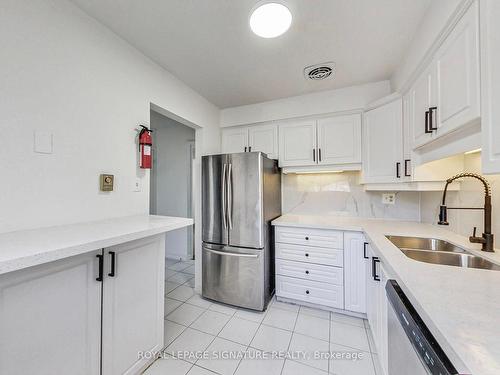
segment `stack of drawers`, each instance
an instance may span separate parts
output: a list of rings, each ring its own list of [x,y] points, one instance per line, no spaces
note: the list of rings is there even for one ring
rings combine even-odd
[[[276,276],[276,295],[281,297],[339,309],[344,309],[344,281],[343,258],[344,236],[342,231],[287,227],[276,227],[276,252],[275,256]]]

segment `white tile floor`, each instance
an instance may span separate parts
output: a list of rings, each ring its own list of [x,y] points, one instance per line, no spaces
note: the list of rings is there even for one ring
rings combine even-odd
[[[206,300],[193,291],[194,269],[193,261],[181,262],[167,259],[165,309],[165,356],[155,361],[143,374],[148,375],[249,375],[253,374],[266,375],[376,375],[379,367],[377,356],[374,352],[367,324],[365,320],[335,313],[279,302],[273,299],[265,313],[236,308]],[[335,352],[344,357],[352,353],[361,354],[361,358],[357,360],[313,358],[314,351],[323,352]],[[282,351],[288,353],[303,351],[309,353],[309,357],[283,358],[269,357],[269,352]],[[191,352],[202,352],[209,357],[197,358],[183,354],[184,351]],[[213,357],[215,354],[229,352],[236,357],[223,359]]]

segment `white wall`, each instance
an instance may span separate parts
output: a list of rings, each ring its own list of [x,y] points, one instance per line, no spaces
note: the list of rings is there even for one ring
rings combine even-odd
[[[441,31],[442,31],[449,19],[454,13],[458,7],[464,0],[433,0],[430,5],[413,39],[403,60],[391,77],[391,86],[393,90],[399,92],[411,77],[421,62]]]
[[[219,109],[140,53],[99,23],[65,0],[2,0],[0,16],[0,58],[2,62],[0,72],[0,173],[2,180],[0,191],[0,232],[144,213],[149,210],[149,173],[137,168],[137,148],[134,129],[140,123],[149,123],[150,102],[190,123],[202,127],[197,131],[198,153],[217,152],[220,146],[219,133]],[[33,134],[35,130],[53,133],[53,153],[48,155],[33,153]],[[115,174],[115,192],[99,193],[98,176],[104,172]],[[132,184],[137,176],[142,179],[142,192],[132,192]]]
[[[191,146],[195,140],[195,129],[188,127],[151,110],[151,126],[153,130],[153,159],[154,163],[151,172],[150,201],[150,212],[159,215],[189,217],[194,217],[191,211],[192,203]],[[189,227],[166,233],[166,257],[186,260],[192,256],[192,228]]]
[[[451,207],[483,207],[484,201],[484,189],[482,184],[475,179],[469,178],[465,178],[461,184],[461,190],[458,192],[450,192],[447,196],[447,205]],[[483,212],[470,210],[448,210],[448,218],[450,225],[449,229],[464,236],[468,236],[472,235],[473,226],[477,226],[477,231],[478,235],[482,234],[484,227]],[[488,175],[484,177],[490,182],[492,190],[492,231],[495,235],[495,240],[496,248],[500,248],[500,175]],[[428,192],[422,193],[421,209],[423,222],[437,224],[440,203],[443,194],[439,192],[434,193]],[[465,171],[475,173],[481,174],[481,153],[476,153],[465,156]]]
[[[221,110],[221,127],[233,126],[247,124],[298,117],[336,112],[350,111],[363,109],[366,105],[375,100],[390,94],[390,81],[379,82],[333,90],[325,91],[255,104],[229,108]]]
[[[288,213],[316,215],[328,215],[406,220],[415,221],[420,220],[419,212],[420,196],[418,192],[402,192],[396,193],[396,205],[381,204],[382,192],[366,192],[360,182],[360,172],[343,172],[343,173],[327,174],[287,174],[282,176],[282,203],[283,213]]]

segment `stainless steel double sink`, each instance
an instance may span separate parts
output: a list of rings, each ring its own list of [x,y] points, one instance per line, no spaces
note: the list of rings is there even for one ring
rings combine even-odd
[[[438,239],[387,235],[386,238],[396,246],[408,257],[415,260],[428,263],[438,264],[468,268],[475,268],[500,271],[500,266],[470,252],[460,247],[446,241]]]

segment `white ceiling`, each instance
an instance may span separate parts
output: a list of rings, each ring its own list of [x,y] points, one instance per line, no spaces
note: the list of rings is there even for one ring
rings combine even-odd
[[[258,0],[71,0],[220,108],[224,108],[342,87],[388,79],[402,59],[431,0],[284,0],[294,16],[290,31],[275,39],[260,39],[250,31],[248,24],[249,12]],[[303,76],[303,67],[327,61],[335,61],[337,70],[334,78],[319,82],[307,81]]]

